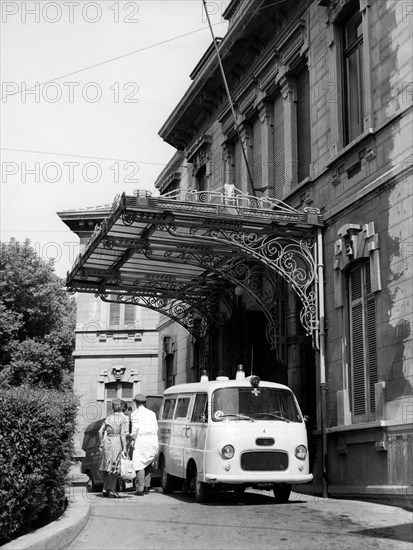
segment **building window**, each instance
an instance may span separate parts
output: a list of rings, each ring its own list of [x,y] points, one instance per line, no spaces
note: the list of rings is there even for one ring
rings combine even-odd
[[[242,143],[238,138],[234,143],[233,169],[234,179],[233,183],[237,189],[242,190],[243,188],[243,162]]]
[[[251,168],[252,186],[249,180],[248,191],[249,194],[255,194],[254,191],[261,190],[262,186],[262,124],[260,118],[256,118],[252,125],[252,170]]]
[[[199,169],[197,173],[196,174],[195,182],[196,188],[196,190],[202,192],[202,191],[206,191],[208,188],[207,175],[206,164],[203,164]]]
[[[309,73],[307,66],[297,74],[297,161],[297,177],[299,183],[309,176],[311,159],[311,135],[310,112],[310,96]]]
[[[359,10],[359,2],[355,3],[352,11],[342,23],[343,68],[344,92],[344,99],[343,103],[344,111],[344,134],[345,144],[349,143],[363,132],[364,128],[364,104],[363,75],[363,40],[362,15]]]
[[[163,365],[162,372],[163,372],[162,377],[165,382],[165,387],[167,388],[173,386],[175,383],[176,369],[175,346],[175,339],[171,336],[164,336],[162,340]]]
[[[377,357],[377,333],[376,310],[376,299],[371,286],[370,261],[364,261],[356,264],[349,272],[349,300],[350,322],[351,368],[352,405],[353,420],[361,422],[375,419],[375,385],[378,380]]]
[[[165,357],[165,384],[166,388],[173,386],[175,382],[174,367],[174,355],[170,354]]]
[[[136,306],[133,304],[127,303],[111,302],[109,305],[109,328],[121,328],[128,329],[126,328],[135,329],[136,310]]]
[[[273,120],[272,131],[272,158],[273,174],[272,174],[274,185],[274,198],[282,199],[283,195],[286,175],[285,164],[284,126],[284,114],[283,99],[281,95],[277,95],[274,100]]]
[[[174,192],[178,191],[180,188],[180,179],[173,179],[165,188],[162,193],[162,195],[165,195]],[[169,197],[175,199],[177,198],[176,194],[175,196]]]
[[[118,382],[110,382],[105,385],[105,404],[106,416],[112,414],[112,401],[115,399],[119,399],[126,402],[128,407],[128,410],[132,411],[133,383],[116,381]]]

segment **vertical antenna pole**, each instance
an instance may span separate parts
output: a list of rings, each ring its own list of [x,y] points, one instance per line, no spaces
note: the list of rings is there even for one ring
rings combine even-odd
[[[247,170],[248,177],[252,191],[256,195],[252,177],[245,149],[245,145],[243,142],[236,115],[225,73],[214,34],[212,26],[206,4],[206,0],[202,0],[205,12],[213,41],[214,46],[217,56],[218,62],[223,80],[229,102],[233,118],[236,131],[241,144],[241,148],[243,156]]]
[[[254,358],[253,351],[253,347],[251,347],[251,376],[253,373],[253,364]]]

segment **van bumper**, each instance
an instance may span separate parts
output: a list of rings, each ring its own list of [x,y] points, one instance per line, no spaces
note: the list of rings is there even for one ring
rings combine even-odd
[[[306,484],[313,480],[313,474],[295,475],[288,475],[284,474],[282,475],[275,473],[255,473],[250,472],[248,475],[226,474],[220,474],[216,475],[210,474],[205,474],[205,482],[211,484],[216,483],[239,484],[266,483]]]

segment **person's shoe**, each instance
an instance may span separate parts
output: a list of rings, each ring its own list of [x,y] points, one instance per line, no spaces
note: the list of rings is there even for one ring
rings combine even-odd
[[[109,492],[108,495],[109,498],[120,498],[120,495],[116,492]]]
[[[135,494],[137,496],[144,496],[145,492],[143,491],[135,491],[134,495]]]
[[[144,492],[146,494],[150,492],[150,487],[145,487]]]
[[[108,497],[108,493],[105,489],[102,493],[102,497],[106,498]]]

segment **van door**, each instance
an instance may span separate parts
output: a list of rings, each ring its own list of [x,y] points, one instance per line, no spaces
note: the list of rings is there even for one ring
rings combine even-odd
[[[173,475],[181,478],[185,478],[184,459],[185,435],[189,419],[188,417],[191,399],[191,395],[179,395],[178,398],[175,410],[175,414],[171,426],[171,439],[169,457],[168,472]]]
[[[184,461],[185,473],[186,476],[186,466],[191,459],[194,459],[197,467],[197,471],[202,477],[204,474],[206,437],[208,424],[208,396],[206,392],[196,394],[192,411],[189,423],[186,425],[185,436]]]

